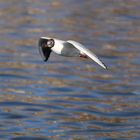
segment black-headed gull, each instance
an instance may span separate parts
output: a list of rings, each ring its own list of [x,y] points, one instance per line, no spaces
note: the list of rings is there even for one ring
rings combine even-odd
[[[107,69],[107,68],[104,63],[100,61],[98,57],[88,49],[86,48],[81,44],[75,41],[71,40],[65,41],[54,38],[46,37],[41,37],[39,40],[39,50],[41,55],[45,62],[46,61],[47,61],[50,55],[50,54],[52,51],[56,53],[57,54],[64,56],[71,57],[78,57],[76,56],[81,57],[88,58],[88,57],[95,61],[97,63],[102,67],[105,69]]]

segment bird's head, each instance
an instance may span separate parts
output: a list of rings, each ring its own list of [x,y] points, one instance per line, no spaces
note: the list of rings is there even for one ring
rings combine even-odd
[[[55,43],[54,39],[49,38],[45,37],[41,37],[39,40],[39,44],[38,42],[39,47],[39,51],[44,61],[47,61],[49,57],[52,50],[50,50],[54,47]]]

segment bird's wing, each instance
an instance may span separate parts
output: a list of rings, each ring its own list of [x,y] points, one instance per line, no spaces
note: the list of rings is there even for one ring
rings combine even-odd
[[[107,69],[107,68],[103,62],[102,63],[100,59],[99,61],[99,58],[93,53],[88,49],[86,48],[81,44],[75,41],[71,40],[70,40],[66,42],[70,43],[76,48],[80,51],[85,54],[90,58],[96,62],[98,64],[105,69]]]
[[[49,48],[43,48],[39,47],[39,50],[40,54],[44,61],[47,61],[50,55],[51,51]]]
[[[51,49],[46,47],[43,47],[44,41],[45,43],[45,38],[40,38],[38,45],[39,45],[39,52],[44,61],[47,61],[50,55],[51,51]]]

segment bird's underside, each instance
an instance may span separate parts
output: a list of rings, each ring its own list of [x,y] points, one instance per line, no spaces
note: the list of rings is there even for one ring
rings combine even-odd
[[[47,61],[52,51],[57,54],[68,57],[79,57],[90,58],[97,63],[102,67],[105,69],[107,69],[107,68],[103,62],[92,52],[84,46],[81,44],[75,41],[71,40],[65,41],[57,39],[54,38],[54,39],[47,37],[41,37],[39,41],[39,50],[41,54],[42,58],[43,56],[44,61]]]

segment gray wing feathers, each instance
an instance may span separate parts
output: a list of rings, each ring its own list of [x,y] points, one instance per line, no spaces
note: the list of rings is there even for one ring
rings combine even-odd
[[[80,50],[80,52],[85,54],[90,58],[96,62],[98,64],[105,69],[107,69],[107,68],[103,62],[102,63],[100,59],[99,61],[99,58],[93,53],[88,49],[86,48],[81,44],[75,41],[70,40],[68,41],[67,42],[72,44],[73,46],[79,50]]]

